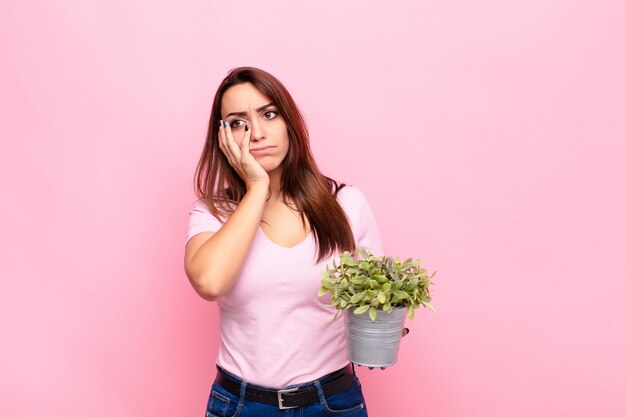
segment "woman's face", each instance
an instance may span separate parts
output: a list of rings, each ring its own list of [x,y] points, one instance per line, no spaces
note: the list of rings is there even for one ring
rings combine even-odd
[[[225,91],[222,98],[221,111],[222,120],[227,121],[231,127],[233,137],[237,145],[241,147],[244,133],[244,127],[247,123],[251,131],[249,148],[251,153],[268,173],[279,167],[286,155],[289,148],[289,141],[287,127],[282,115],[278,113],[278,107],[266,96],[257,89],[253,84],[248,82],[232,86]],[[271,147],[264,151],[254,152],[253,149]]]

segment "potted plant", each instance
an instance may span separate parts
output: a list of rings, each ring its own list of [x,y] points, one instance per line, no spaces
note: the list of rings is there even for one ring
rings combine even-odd
[[[355,258],[347,251],[340,255],[340,265],[333,260],[333,270],[328,264],[322,274],[321,287],[318,292],[319,297],[331,292],[331,305],[337,309],[333,322],[340,313],[344,312],[348,358],[351,362],[361,365],[384,368],[396,363],[404,322],[407,315],[413,321],[415,310],[421,305],[433,311],[429,289],[434,272],[429,276],[426,270],[421,267],[421,260],[409,258],[403,261],[387,256],[376,256],[359,246]],[[359,253],[363,259],[358,258]]]

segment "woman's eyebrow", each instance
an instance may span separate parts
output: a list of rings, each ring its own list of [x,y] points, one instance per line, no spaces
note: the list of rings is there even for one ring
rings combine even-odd
[[[248,114],[246,111],[242,111],[244,112],[232,112],[227,114],[225,118],[227,118],[231,116],[244,116]],[[269,103],[264,105],[256,109],[257,112],[259,112],[269,107],[274,105],[275,104],[271,102]]]

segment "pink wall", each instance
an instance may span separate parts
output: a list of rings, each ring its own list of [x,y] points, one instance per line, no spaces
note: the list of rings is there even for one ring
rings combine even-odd
[[[432,299],[438,313],[420,309],[401,348],[399,364],[384,371],[358,368],[372,416],[468,417],[625,416],[626,358],[624,255],[626,251],[626,47],[626,6],[620,1],[389,1],[367,6],[361,1],[330,2],[323,7],[290,1],[237,2],[193,1],[2,1],[0,8],[0,177],[3,199],[0,209],[0,416],[36,416],[202,416],[213,377],[218,338],[216,306],[197,297],[185,277],[182,262],[189,207],[193,201],[192,176],[202,145],[214,90],[230,68],[248,64],[269,70],[285,83],[308,118],[316,159],[328,175],[356,184],[366,192],[377,215],[387,252],[402,257],[420,257],[437,275]]]

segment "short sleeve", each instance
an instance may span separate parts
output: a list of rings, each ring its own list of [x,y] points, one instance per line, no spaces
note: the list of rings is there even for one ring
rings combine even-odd
[[[376,256],[384,256],[384,251],[376,217],[365,195],[362,190],[355,186],[345,186],[339,193],[339,198],[343,207],[351,221],[356,245],[364,248],[368,251]]]
[[[188,231],[186,237],[186,243],[195,235],[202,232],[216,232],[222,227],[222,223],[212,214],[210,212],[206,204],[202,200],[197,200],[191,208],[188,226]]]

